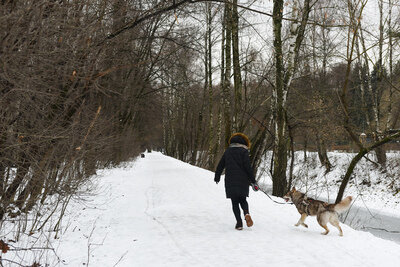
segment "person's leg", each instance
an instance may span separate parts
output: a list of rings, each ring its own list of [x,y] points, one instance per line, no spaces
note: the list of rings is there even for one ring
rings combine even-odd
[[[246,197],[241,197],[239,200],[240,205],[243,211],[244,215],[249,214],[249,208],[248,203],[246,199]]]
[[[249,213],[249,208],[248,203],[245,196],[240,199],[240,205],[242,209],[245,216],[246,224],[249,228],[250,227],[254,224],[253,223],[252,219]]]
[[[236,230],[237,229],[242,227],[242,221],[240,213],[240,209],[239,204],[240,202],[238,198],[231,198],[232,204],[233,213],[234,213],[237,222],[236,226]]]

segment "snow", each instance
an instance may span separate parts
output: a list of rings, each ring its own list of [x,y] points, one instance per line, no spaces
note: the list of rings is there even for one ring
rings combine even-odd
[[[352,177],[345,191],[345,196],[350,195],[354,197],[354,206],[368,209],[373,213],[379,213],[400,218],[400,195],[396,194],[396,190],[400,190],[400,182],[399,178],[400,170],[400,152],[387,152],[387,167],[385,171],[375,166],[372,162],[376,160],[374,152],[371,152],[366,155],[369,160],[362,158],[355,168]],[[308,196],[319,199],[324,199],[334,203],[342,179],[352,159],[357,154],[345,152],[328,152],[329,159],[333,167],[327,174],[319,162],[317,153],[313,152],[307,152],[307,162],[304,161],[302,151],[295,152],[294,171],[294,180],[293,185],[301,191],[307,193]],[[264,161],[264,171],[260,174],[262,182],[268,186],[272,186],[272,180],[268,170],[270,162],[271,153],[268,153]]]
[[[324,231],[317,223],[315,217],[307,217],[308,228],[293,226],[300,217],[293,205],[281,205],[274,203],[261,192],[251,192],[248,201],[255,226],[239,231],[234,229],[235,221],[229,200],[225,198],[223,182],[216,185],[213,181],[214,173],[154,152],[123,167],[100,171],[101,175],[96,178],[97,194],[87,195],[87,201],[73,201],[67,211],[61,238],[57,240],[56,254],[62,262],[61,266],[198,266],[281,266],[390,266],[397,266],[400,259],[400,244],[378,238],[369,233],[354,230],[343,224],[344,237],[340,237],[336,229],[330,225],[331,232],[326,236],[319,234]],[[55,267],[56,259],[48,254],[46,262]],[[2,256],[13,257],[12,251]],[[40,263],[44,266],[46,260],[42,258]],[[278,203],[283,201],[279,198],[274,198]]]
[[[91,209],[75,207],[71,210],[79,211],[63,238],[59,255],[68,265],[77,266],[87,262],[88,243],[95,244],[90,252],[90,264],[97,266],[113,266],[121,259],[118,266],[263,266],[288,266],[295,264],[302,266],[378,266],[397,266],[400,259],[400,246],[392,242],[376,238],[368,233],[355,231],[343,225],[344,237],[339,237],[335,228],[328,236],[319,235],[323,230],[316,222],[315,218],[308,218],[309,229],[293,227],[299,216],[293,205],[277,205],[260,192],[250,194],[249,203],[255,225],[241,232],[234,230],[235,221],[231,210],[230,201],[226,199],[222,183],[217,186],[213,181],[213,173],[156,153],[151,153],[128,168],[106,171],[99,182],[108,190],[95,198]],[[88,238],[92,232],[91,240]]]

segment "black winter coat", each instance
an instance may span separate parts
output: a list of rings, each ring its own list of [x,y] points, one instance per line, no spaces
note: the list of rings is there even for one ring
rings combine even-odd
[[[217,167],[215,174],[215,181],[218,182],[220,181],[220,177],[225,167],[225,189],[227,198],[240,197],[248,197],[249,193],[249,187],[250,183],[256,183],[254,175],[250,162],[249,153],[247,149],[243,147],[229,147],[225,152],[220,161]]]

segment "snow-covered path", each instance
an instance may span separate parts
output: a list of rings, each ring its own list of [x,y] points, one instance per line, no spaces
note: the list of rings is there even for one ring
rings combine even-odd
[[[339,237],[337,230],[332,227],[328,236],[319,235],[323,230],[317,223],[314,217],[307,219],[309,229],[293,227],[300,216],[293,205],[277,205],[260,192],[251,192],[249,200],[250,212],[254,221],[254,226],[238,232],[234,228],[235,220],[231,210],[230,201],[225,198],[223,182],[217,185],[213,182],[213,173],[190,165],[158,153],[151,153],[133,163],[129,167],[106,170],[98,180],[102,189],[100,195],[94,196],[89,206],[74,202],[70,209],[69,225],[61,240],[58,254],[67,266],[81,266],[89,262],[89,266],[256,266],[295,266],[399,266],[400,258],[400,245],[393,242],[377,238],[369,233],[356,231],[343,224],[344,237]]]

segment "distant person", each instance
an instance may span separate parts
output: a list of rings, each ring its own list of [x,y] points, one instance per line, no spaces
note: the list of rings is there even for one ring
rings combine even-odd
[[[225,187],[226,197],[231,199],[233,212],[237,221],[235,229],[242,230],[243,226],[239,205],[243,211],[247,226],[250,227],[254,224],[249,213],[249,207],[246,199],[249,195],[249,186],[251,185],[254,191],[258,191],[259,188],[256,182],[250,162],[249,154],[250,142],[247,136],[241,133],[234,133],[229,140],[229,147],[224,153],[216,169],[214,181],[218,184],[220,180],[220,176],[225,168]]]

